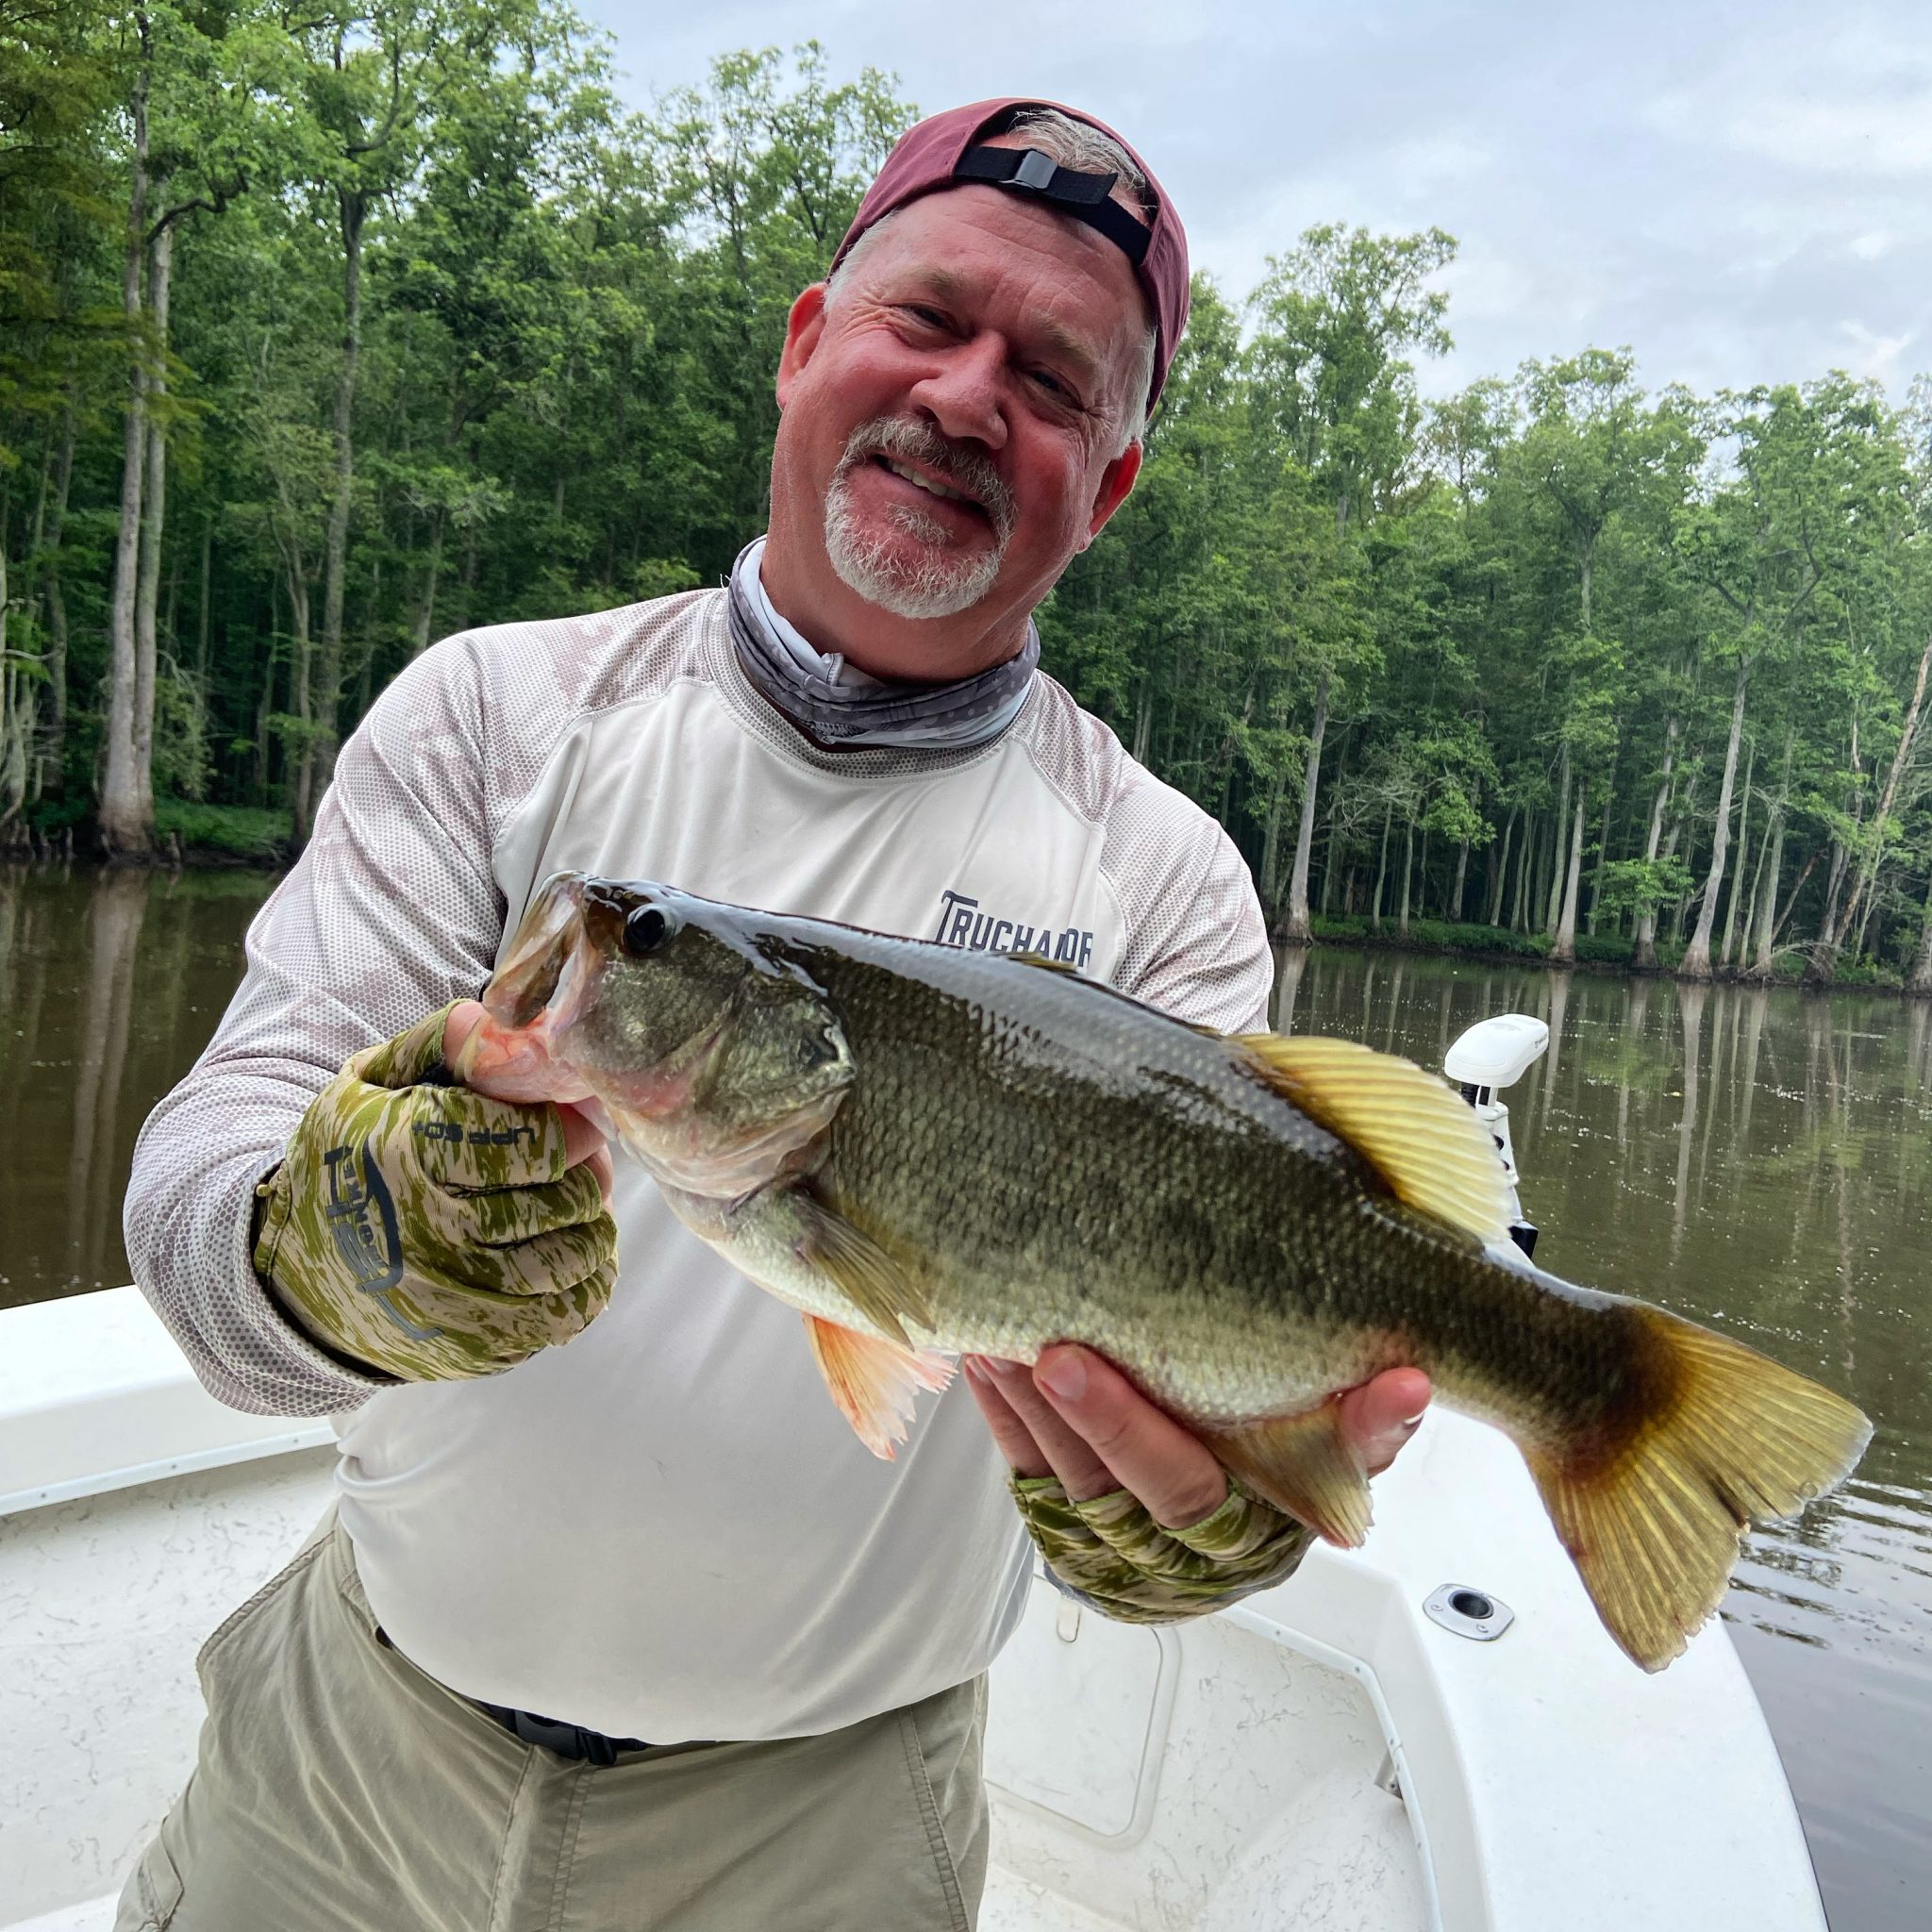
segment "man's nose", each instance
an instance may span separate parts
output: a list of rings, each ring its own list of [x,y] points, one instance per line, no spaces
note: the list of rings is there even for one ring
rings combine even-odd
[[[949,348],[932,373],[912,388],[912,400],[927,411],[941,433],[953,440],[974,440],[993,450],[1003,447],[1008,436],[1000,389],[1006,361],[1006,347],[997,336],[985,333]]]

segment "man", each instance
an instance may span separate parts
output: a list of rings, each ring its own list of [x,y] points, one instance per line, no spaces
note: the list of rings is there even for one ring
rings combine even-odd
[[[721,591],[447,640],[397,679],[344,750],[311,846],[250,932],[248,977],[202,1062],[146,1126],[127,1203],[136,1273],[217,1395],[242,1407],[339,1418],[339,1520],[208,1642],[200,1664],[210,1708],[196,1775],[129,1883],[120,1923],[201,1932],[971,1926],[983,1880],[982,1674],[1019,1618],[1030,1563],[1023,1519],[1062,1582],[1114,1616],[1173,1619],[1280,1579],[1304,1552],[1303,1528],[1233,1488],[1206,1449],[1086,1350],[1049,1349],[1035,1371],[984,1362],[925,1409],[895,1464],[870,1458],[826,1399],[794,1318],[682,1230],[646,1178],[566,1112],[484,1101],[445,1073],[478,1009],[468,1004],[542,878],[561,868],[665,880],[698,893],[970,945],[1035,947],[1191,1020],[1232,1029],[1264,1024],[1270,963],[1251,883],[1228,840],[1039,674],[1031,611],[1133,487],[1142,425],[1186,321],[1186,242],[1158,182],[1099,125],[1031,104],[996,101],[935,117],[904,138],[866,198],[829,280],[797,298],[779,367],[771,526]],[[1399,1370],[1344,1399],[1344,1424],[1369,1467],[1385,1464],[1427,1397],[1425,1378]]]

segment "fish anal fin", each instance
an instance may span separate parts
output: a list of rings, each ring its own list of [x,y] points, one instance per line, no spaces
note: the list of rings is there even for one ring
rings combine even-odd
[[[793,1194],[801,1226],[799,1257],[826,1275],[852,1305],[904,1349],[911,1346],[902,1323],[908,1319],[929,1330],[934,1323],[929,1294],[870,1236],[806,1189]]]
[[[941,1391],[952,1378],[954,1365],[934,1356],[918,1354],[877,1338],[808,1314],[804,1318],[808,1342],[834,1402],[868,1449],[880,1459],[894,1460],[895,1445],[904,1441],[913,1414],[916,1391]]]
[[[1624,1441],[1606,1449],[1602,1443],[1527,1446],[1526,1458],[1549,1513],[1604,1624],[1622,1649],[1647,1672],[1659,1671],[1676,1657],[1724,1595],[1748,1523],[1790,1515],[1850,1474],[1872,1433],[1868,1418],[1843,1398],[1742,1345],[1664,1311],[1638,1305],[1628,1309],[1645,1378],[1657,1394]]]
[[[1268,1419],[1225,1429],[1196,1427],[1223,1465],[1255,1492],[1341,1547],[1357,1547],[1363,1541],[1371,1522],[1372,1507],[1365,1465],[1341,1424],[1341,1404],[1332,1398],[1312,1409],[1288,1417]]]
[[[1489,1242],[1506,1239],[1512,1215],[1507,1182],[1492,1137],[1469,1106],[1440,1077],[1407,1060],[1346,1041],[1263,1034],[1234,1036],[1264,1081],[1319,1124],[1347,1143],[1375,1170],[1398,1199]]]

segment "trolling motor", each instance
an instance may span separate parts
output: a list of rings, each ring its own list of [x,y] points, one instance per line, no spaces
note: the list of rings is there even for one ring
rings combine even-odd
[[[1511,1013],[1494,1016],[1467,1029],[1449,1049],[1442,1069],[1491,1134],[1501,1158],[1510,1193],[1512,1218],[1508,1233],[1526,1257],[1533,1257],[1539,1230],[1523,1217],[1517,1190],[1518,1176],[1507,1108],[1495,1096],[1513,1084],[1548,1049],[1549,1030],[1545,1022],[1530,1016]]]

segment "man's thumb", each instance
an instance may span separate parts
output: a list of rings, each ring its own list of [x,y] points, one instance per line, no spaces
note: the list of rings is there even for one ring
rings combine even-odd
[[[446,1020],[442,1043],[442,1058],[444,1066],[454,1070],[458,1058],[470,1036],[486,1016],[486,1010],[479,1002],[470,1000],[458,1003],[450,1011]]]

